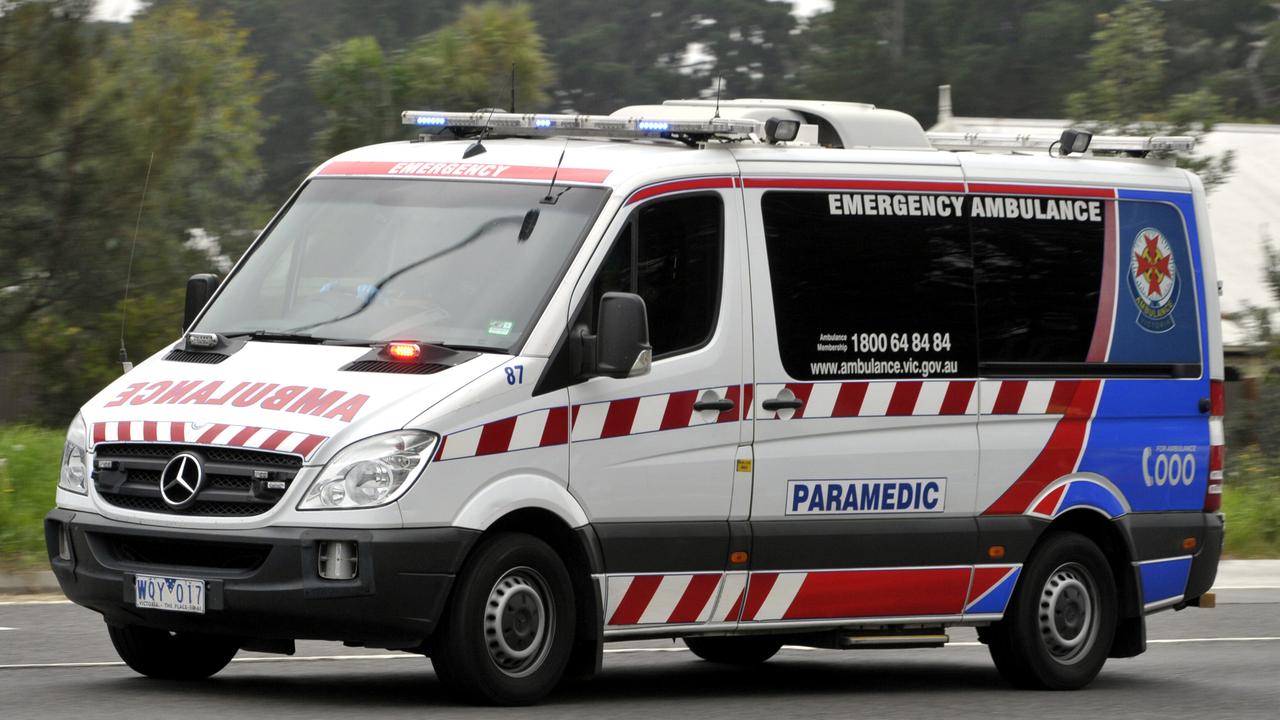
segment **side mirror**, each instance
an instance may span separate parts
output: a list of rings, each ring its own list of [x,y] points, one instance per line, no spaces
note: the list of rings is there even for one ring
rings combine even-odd
[[[189,329],[193,324],[196,318],[219,286],[220,280],[218,276],[213,274],[203,273],[191,276],[187,283],[184,312],[183,331]]]
[[[649,340],[646,306],[642,298],[632,293],[608,292],[601,298],[598,313],[598,333],[592,336],[584,327],[578,334],[581,375],[625,378],[648,374],[652,361],[652,350]]]

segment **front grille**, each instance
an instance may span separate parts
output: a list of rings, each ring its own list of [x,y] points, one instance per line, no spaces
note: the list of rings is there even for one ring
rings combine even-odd
[[[262,544],[196,541],[126,535],[95,534],[95,539],[102,542],[112,559],[120,562],[142,565],[177,566],[246,571],[256,570],[264,563],[271,550],[271,546]]]
[[[213,352],[191,351],[175,349],[167,354],[163,359],[167,361],[183,362],[205,364],[218,364],[225,360],[230,356],[220,353]]]
[[[446,369],[451,366],[435,363],[415,363],[374,360],[357,360],[341,368],[342,371],[368,372],[403,374],[433,374]]]
[[[296,455],[239,448],[211,447],[166,443],[107,443],[96,446],[93,478],[98,495],[107,503],[130,510],[173,515],[222,517],[243,517],[261,515],[276,505],[301,468],[302,459]],[[189,452],[201,459],[204,470],[204,482],[194,502],[183,509],[174,509],[163,500],[160,490],[160,478],[166,463],[180,452]],[[270,487],[283,482],[284,489]]]

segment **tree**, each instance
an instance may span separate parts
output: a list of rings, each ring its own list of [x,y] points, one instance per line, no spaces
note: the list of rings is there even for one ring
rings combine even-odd
[[[84,379],[118,365],[119,315],[107,317],[121,298],[132,258],[132,307],[183,285],[187,275],[210,268],[207,253],[187,246],[192,228],[201,228],[233,253],[243,248],[265,218],[257,197],[261,168],[256,152],[264,122],[256,107],[261,84],[253,62],[243,55],[246,37],[225,18],[200,19],[193,9],[178,4],[150,14],[115,35],[85,22],[88,2],[23,2],[0,13],[0,113],[7,131],[0,135],[0,194],[6,210],[0,222],[0,351],[23,345],[42,361],[31,367],[45,419],[64,421],[94,388],[91,382],[63,395],[55,387],[77,382],[49,359],[69,330],[75,329],[77,356],[85,361],[73,374]],[[136,360],[157,349],[155,332],[171,339],[177,335],[180,316],[176,311],[169,323],[128,326],[130,353]]]
[[[321,159],[354,147],[404,137],[408,134],[399,124],[399,110],[412,108],[469,109],[510,106],[512,66],[517,69],[516,108],[528,112],[544,108],[553,72],[542,51],[542,41],[526,4],[467,6],[458,21],[423,36],[406,48],[387,55],[373,36],[350,39],[313,60],[309,73],[310,85],[325,110],[326,125],[317,135],[316,160]]]
[[[1170,49],[1166,41],[1164,15],[1150,0],[1126,0],[1113,12],[1100,17],[1102,26],[1094,36],[1095,43],[1089,53],[1088,74],[1090,88],[1068,95],[1067,106],[1072,116],[1097,132],[1114,132],[1138,134],[1201,135],[1226,116],[1222,99],[1206,89],[1167,97],[1166,73]],[[1218,156],[1178,155],[1180,165],[1200,174],[1206,186],[1211,189],[1225,181],[1232,169],[1232,154],[1228,152]]]

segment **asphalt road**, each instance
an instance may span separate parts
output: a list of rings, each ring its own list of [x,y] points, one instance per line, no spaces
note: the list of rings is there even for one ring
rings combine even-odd
[[[143,679],[118,662],[98,615],[65,602],[17,603],[0,599],[0,718],[177,718],[232,717],[311,718],[387,717],[670,718],[908,717],[961,718],[1270,718],[1280,717],[1280,587],[1220,591],[1218,609],[1160,613],[1150,618],[1150,649],[1137,659],[1111,660],[1090,689],[1068,693],[1013,691],[1002,682],[972,629],[953,629],[951,644],[941,649],[829,651],[786,649],[762,667],[745,670],[727,669],[699,661],[675,642],[659,641],[607,645],[604,671],[593,680],[564,690],[539,707],[513,710],[457,706],[442,691],[426,658],[347,648],[331,643],[301,643],[294,658],[243,653],[224,671],[205,683],[183,684]]]

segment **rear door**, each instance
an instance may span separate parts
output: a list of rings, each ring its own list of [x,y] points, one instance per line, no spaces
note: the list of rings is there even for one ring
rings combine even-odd
[[[938,178],[925,182],[890,179],[919,172],[916,168],[868,166],[869,180],[849,180],[847,166],[814,167],[812,177],[745,177],[755,326],[754,449],[751,574],[741,613],[743,625],[797,623],[844,618],[922,619],[960,616],[966,606],[975,551],[974,503],[978,471],[975,319],[972,256],[964,209],[964,186],[954,168],[928,168]]]

